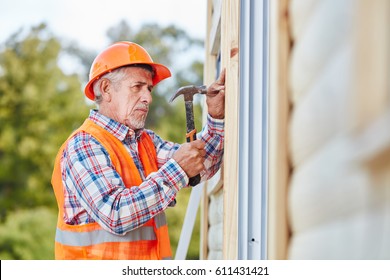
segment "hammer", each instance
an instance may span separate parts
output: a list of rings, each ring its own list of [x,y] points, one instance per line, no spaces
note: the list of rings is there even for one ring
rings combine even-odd
[[[189,142],[196,140],[196,131],[194,118],[193,105],[193,96],[198,93],[203,94],[207,94],[207,87],[203,85],[199,86],[190,85],[179,88],[169,101],[171,102],[180,95],[183,95],[184,97],[186,112],[186,124],[187,130],[186,137],[186,141]],[[201,179],[200,174],[196,175],[196,176],[189,178],[189,185],[194,186],[199,183]]]

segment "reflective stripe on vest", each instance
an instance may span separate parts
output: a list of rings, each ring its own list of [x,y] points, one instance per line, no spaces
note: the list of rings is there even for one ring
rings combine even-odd
[[[161,213],[157,215],[154,218],[155,223],[157,228],[159,228],[166,225],[167,224],[166,219],[166,217],[165,213]]]
[[[129,232],[127,234],[119,236],[108,232],[102,229],[89,232],[76,232],[64,231],[58,228],[57,227],[55,241],[68,246],[87,246],[110,242],[128,242],[144,240],[156,240],[156,236],[153,227],[142,227]]]
[[[162,212],[137,229],[130,231],[124,235],[116,235],[106,231],[97,223],[93,223],[73,226],[65,224],[62,218],[64,206],[63,185],[60,166],[60,159],[67,140],[60,149],[57,155],[53,172],[52,183],[59,209],[55,247],[55,253],[56,259],[171,259],[172,255],[165,213]],[[103,147],[107,150],[113,165],[122,178],[127,187],[136,186],[142,183],[140,175],[130,155],[120,141],[102,128],[87,119],[82,126],[71,135],[69,139],[76,133],[80,131],[84,131],[90,134],[98,140]],[[138,146],[140,159],[145,170],[145,176],[158,170],[157,165],[156,152],[152,140],[145,131],[141,136],[141,140]]]
[[[102,229],[86,232],[72,232],[63,230],[57,227],[55,241],[65,245],[72,246],[87,246],[94,245],[107,242],[127,242],[145,240],[157,240],[153,227],[141,227],[131,231],[124,235],[116,235],[108,232]],[[154,217],[155,223],[157,228],[159,228],[166,225],[166,217],[164,213],[161,213]]]

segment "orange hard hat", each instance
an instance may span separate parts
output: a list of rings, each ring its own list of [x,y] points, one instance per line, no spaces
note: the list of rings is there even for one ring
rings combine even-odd
[[[171,72],[167,67],[161,64],[154,63],[152,59],[146,50],[138,44],[132,42],[122,41],[113,44],[99,54],[94,60],[91,67],[89,75],[89,81],[85,87],[84,92],[89,99],[94,100],[93,83],[103,75],[117,68],[128,65],[137,64],[146,64],[151,66],[154,70],[153,85],[155,85],[162,80],[171,76]]]

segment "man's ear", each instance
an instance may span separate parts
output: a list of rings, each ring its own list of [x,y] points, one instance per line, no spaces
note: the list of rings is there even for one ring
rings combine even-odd
[[[107,79],[103,78],[100,84],[100,90],[102,94],[103,100],[107,102],[110,102],[112,97],[110,90],[111,90],[111,82]]]

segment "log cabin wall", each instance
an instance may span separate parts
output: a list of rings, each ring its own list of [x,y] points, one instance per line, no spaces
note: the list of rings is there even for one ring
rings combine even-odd
[[[267,259],[390,259],[390,242],[387,237],[390,233],[390,35],[390,0],[279,0],[269,2],[270,41],[269,90],[269,158]],[[202,211],[201,259],[236,259],[238,250],[237,217],[238,208],[247,206],[238,204],[238,131],[239,115],[238,98],[240,94],[238,87],[239,73],[237,56],[231,56],[232,52],[239,44],[239,17],[240,0],[208,0],[208,36],[206,43],[205,83],[210,84],[223,66],[227,68],[225,155],[223,168],[205,188]]]
[[[389,65],[390,39],[388,30],[390,14],[390,2],[385,0],[366,1],[344,0],[305,1],[293,0],[289,3],[290,24],[293,41],[289,71],[290,95],[292,111],[289,123],[289,143],[292,167],[291,179],[289,184],[288,211],[291,233],[288,251],[288,259],[390,259],[390,243],[387,237],[390,233],[390,118]]]

